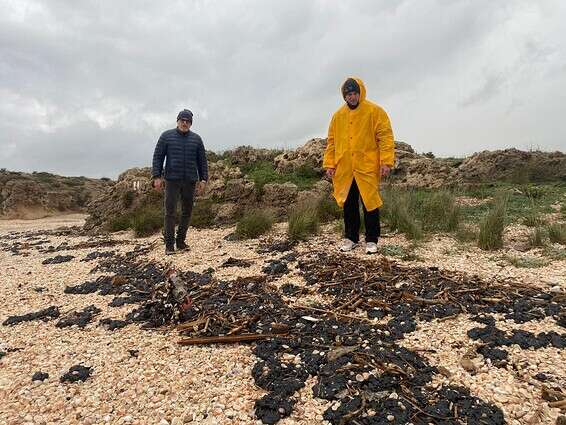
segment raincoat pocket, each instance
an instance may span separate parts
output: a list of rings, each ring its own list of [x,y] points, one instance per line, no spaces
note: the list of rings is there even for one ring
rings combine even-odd
[[[354,166],[355,170],[364,173],[376,173],[378,169],[378,151],[368,151],[364,152],[360,151],[356,151],[354,155]]]

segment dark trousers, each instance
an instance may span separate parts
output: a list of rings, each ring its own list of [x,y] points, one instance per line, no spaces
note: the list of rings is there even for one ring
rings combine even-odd
[[[365,241],[377,243],[380,233],[380,216],[378,208],[371,211],[367,211],[359,192],[355,179],[353,179],[351,187],[344,205],[344,213],[345,237],[356,243],[359,241],[360,219],[359,203],[361,201],[363,209],[365,226]]]
[[[196,182],[183,180],[167,180],[165,184],[165,195],[164,200],[165,208],[164,231],[164,235],[166,246],[173,247],[175,239],[175,230],[176,208],[179,194],[181,198],[181,215],[177,231],[176,241],[180,242],[184,242],[186,237],[193,206],[195,188]]]

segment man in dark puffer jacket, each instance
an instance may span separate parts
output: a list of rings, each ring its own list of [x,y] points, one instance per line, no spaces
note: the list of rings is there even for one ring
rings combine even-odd
[[[159,138],[154,152],[152,172],[154,189],[161,190],[165,184],[165,207],[164,232],[167,255],[175,253],[175,244],[178,251],[188,250],[185,240],[193,205],[195,192],[200,195],[205,189],[205,183],[208,179],[208,169],[204,146],[201,137],[190,130],[194,116],[191,111],[185,109],[177,115],[177,128],[165,131]],[[179,193],[181,197],[181,217],[175,239],[175,212]],[[163,163],[166,158],[165,168],[163,171]]]

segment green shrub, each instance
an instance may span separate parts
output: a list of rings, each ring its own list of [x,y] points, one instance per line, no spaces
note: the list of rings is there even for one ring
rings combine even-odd
[[[214,203],[210,200],[199,200],[194,203],[192,212],[191,216],[190,225],[197,228],[204,228],[211,227],[213,223],[215,215],[213,209]]]
[[[535,227],[532,232],[529,236],[529,245],[532,247],[540,247],[544,246],[544,233],[542,228],[540,227]]]
[[[309,236],[318,233],[320,222],[318,209],[316,204],[310,204],[310,203],[299,206],[289,214],[288,223],[288,236],[291,241],[306,240]]]
[[[548,226],[547,225],[547,230],[550,241],[554,243],[558,243],[566,246],[566,224],[558,223],[554,223]]]
[[[159,231],[163,226],[164,220],[163,211],[160,207],[147,205],[136,209],[132,215],[131,220],[131,226],[136,236],[141,237],[149,236]]]
[[[345,228],[344,221],[342,220],[336,220],[334,225],[334,229],[337,234],[341,236],[344,236]]]
[[[452,193],[445,191],[439,191],[433,193],[426,197],[421,208],[421,212],[423,219],[423,225],[426,230],[452,232],[457,230],[460,219],[460,209],[456,202],[456,198]]]
[[[472,197],[478,199],[486,199],[492,197],[494,194],[494,190],[493,185],[487,184],[472,184],[465,187],[462,194],[465,196]]]
[[[521,256],[523,257],[515,256],[506,256],[506,258],[509,262],[512,265],[519,268],[537,268],[546,266],[549,263],[543,259],[537,257]]]
[[[272,183],[281,182],[280,176],[275,169],[272,163],[265,161],[259,161],[254,163],[252,167],[247,170],[242,170],[250,179],[254,181],[256,193],[260,196],[263,192],[263,188],[265,184]]]
[[[517,167],[511,174],[507,179],[512,183],[522,185],[528,185],[531,180],[531,169],[530,164],[526,163],[525,166]]]
[[[493,250],[501,248],[503,245],[503,234],[505,226],[507,203],[507,198],[503,195],[498,195],[495,200],[493,206],[490,210],[487,215],[480,223],[480,230],[478,240],[478,246],[484,250]]]
[[[545,220],[541,217],[540,213],[538,213],[535,211],[530,211],[528,214],[523,217],[522,222],[525,225],[529,227],[537,227],[542,225],[545,224]]]
[[[317,205],[317,209],[319,220],[322,222],[326,222],[341,218],[343,217],[343,211],[337,204],[333,198],[327,197],[325,196],[320,198]]]
[[[463,243],[476,241],[478,238],[478,233],[473,227],[466,225],[460,225],[456,231],[455,236],[458,241]]]
[[[129,229],[133,229],[136,236],[142,237],[150,235],[160,230],[163,226],[163,194],[156,191],[152,191],[143,199],[143,203],[113,219],[109,222],[108,227],[110,231],[117,231]],[[122,207],[126,210],[132,206],[135,195],[131,190],[123,194],[121,200]]]
[[[109,222],[108,227],[109,231],[113,232],[126,230],[130,228],[131,222],[131,218],[129,214],[125,214],[114,218]]]
[[[265,160],[261,160],[245,166],[240,167],[243,173],[247,175],[250,179],[254,181],[256,192],[259,198],[263,193],[263,187],[269,183],[281,183],[290,182],[296,184],[299,190],[303,190],[310,189],[321,177],[320,172],[311,166],[306,164],[299,167],[293,171],[281,173],[276,170],[273,163]]]
[[[543,251],[543,255],[553,260],[565,260],[566,258],[566,249],[559,247],[550,246],[546,246]]]
[[[81,207],[85,207],[88,203],[90,199],[90,193],[88,192],[83,188],[74,195],[77,206]]]
[[[522,186],[521,191],[524,195],[533,200],[536,200],[540,199],[544,197],[546,193],[544,188],[543,187],[530,184],[527,184]]]
[[[125,208],[129,208],[132,204],[135,198],[135,192],[130,190],[128,190],[122,194],[122,204],[124,207]]]
[[[297,177],[299,178],[310,179],[317,179],[321,177],[321,175],[319,171],[318,171],[312,166],[308,164],[304,164],[300,166],[292,173]]]
[[[302,165],[292,172],[287,174],[283,174],[283,178],[297,185],[300,190],[304,190],[312,188],[315,183],[320,180],[322,174],[318,170],[307,164]]]
[[[400,191],[393,193],[390,189],[384,193],[384,204],[382,208],[383,217],[392,231],[398,231],[404,233],[408,239],[412,239],[417,240],[423,237],[422,227],[417,221],[414,213],[411,208],[411,204],[417,202],[411,197],[415,197],[414,193],[405,191]]]
[[[74,187],[84,185],[85,183],[86,178],[84,177],[69,177],[64,180],[64,184],[65,184],[68,186]]]
[[[50,173],[46,172],[33,172],[32,174],[36,180],[42,183],[49,183],[47,184],[53,183],[56,178],[56,176]]]
[[[270,230],[273,224],[273,216],[264,210],[253,210],[251,211],[245,212],[237,224],[235,232],[239,239],[256,238]]]
[[[400,257],[402,257],[406,255],[406,251],[405,250],[402,246],[398,245],[382,245],[379,249],[380,253],[387,256]]]

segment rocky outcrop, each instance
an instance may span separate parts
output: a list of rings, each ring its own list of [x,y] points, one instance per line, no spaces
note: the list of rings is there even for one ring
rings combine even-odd
[[[268,206],[279,209],[286,209],[296,201],[299,191],[298,186],[290,182],[284,183],[275,183],[265,184],[263,188],[263,193],[261,199],[262,203]]]
[[[292,151],[287,151],[274,158],[274,163],[277,170],[282,173],[295,171],[303,167],[310,167],[322,174],[322,164],[323,154],[326,147],[326,139],[316,138],[306,142],[306,144]]]
[[[458,174],[464,182],[490,182],[503,180],[519,182],[524,181],[546,181],[557,180],[566,181],[566,154],[559,152],[521,151],[513,148],[511,149],[479,152],[464,160],[458,168]]]
[[[453,167],[451,162],[444,161],[416,155],[417,156],[409,156],[398,159],[396,166],[393,170],[390,178],[390,182],[395,185],[410,187],[420,187],[435,188],[457,184],[460,180],[457,174],[457,169]]]
[[[0,170],[0,218],[24,218],[28,219],[44,217],[52,214],[68,212],[79,212],[84,211],[87,204],[102,193],[106,187],[110,187],[114,183],[108,179],[92,179],[84,177],[65,177],[43,172],[25,173]]]
[[[330,181],[326,180],[321,180],[315,184],[312,189],[308,190],[301,191],[297,194],[296,203],[299,204],[308,203],[318,199],[323,198],[330,197],[332,192],[332,185]]]
[[[149,167],[130,169],[120,175],[115,185],[89,204],[88,209],[89,215],[84,226],[85,230],[93,232],[102,231],[108,228],[108,224],[115,218],[131,212],[140,206],[153,205],[159,205],[163,203],[163,192],[156,192],[152,186],[151,171]],[[243,176],[239,168],[227,165],[225,161],[220,160],[209,164],[209,179],[204,193],[197,198],[197,202],[212,203],[216,206],[211,211],[215,215],[212,221],[217,224],[224,224],[233,222],[240,212],[254,204],[257,198],[254,182]]]
[[[499,181],[503,180],[519,182],[523,180],[530,181],[566,181],[566,154],[559,152],[522,151],[515,149],[510,149],[475,153],[471,157],[459,159],[447,158],[437,158],[431,153],[419,154],[407,143],[395,141],[396,161],[394,169],[388,181],[395,185],[432,188],[462,184]],[[279,172],[286,172],[295,171],[305,166],[321,171],[322,161],[327,139],[311,139],[303,146],[293,151],[284,152],[274,159],[274,164]]]
[[[396,162],[396,169],[401,162],[411,159],[417,159],[421,157],[421,155],[418,155],[410,145],[406,143],[395,141],[395,146],[396,156],[395,154]]]
[[[143,202],[147,201],[149,197],[155,197],[158,203],[163,195],[153,190],[151,183],[151,170],[148,166],[144,168],[133,168],[126,171],[119,175],[117,182],[111,187],[107,188],[101,195],[88,204],[88,210],[89,215],[84,226],[85,230],[100,230],[104,228],[106,224],[113,219],[122,215],[126,212],[134,209]]]
[[[241,146],[231,150],[224,152],[223,157],[230,158],[230,164],[237,166],[242,166],[261,161],[273,162],[274,158],[282,152],[280,151],[272,149],[258,148],[254,148],[250,146]]]
[[[256,149],[249,147],[241,147],[219,155],[209,153],[209,180],[206,190],[197,201],[210,206],[210,214],[214,215],[212,222],[216,224],[231,224],[245,211],[252,208],[270,209],[277,216],[282,217],[298,204],[330,196],[332,189],[332,183],[323,178],[322,160],[327,139],[311,139],[295,150],[282,152],[268,149]],[[396,165],[387,181],[391,184],[400,186],[433,188],[514,178],[527,169],[531,180],[566,180],[566,159],[563,153],[524,152],[513,149],[491,152],[481,152],[464,159],[436,158],[432,153],[418,154],[408,143],[396,142]],[[150,168],[130,169],[119,176],[119,180],[88,206],[90,215],[85,226],[89,230],[104,229],[109,220],[144,204],[162,202],[162,195],[151,188]],[[37,189],[32,185],[20,188],[32,204],[38,198]],[[59,196],[59,202],[64,203],[69,201]]]

